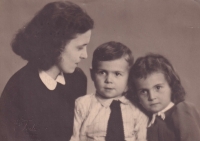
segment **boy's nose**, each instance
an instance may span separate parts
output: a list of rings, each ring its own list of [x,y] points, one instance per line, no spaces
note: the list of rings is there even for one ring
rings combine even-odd
[[[112,77],[109,73],[106,77],[105,82],[106,83],[112,83]]]

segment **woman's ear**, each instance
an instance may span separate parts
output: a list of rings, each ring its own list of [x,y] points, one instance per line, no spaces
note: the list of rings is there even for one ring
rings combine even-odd
[[[91,66],[90,68],[90,73],[92,81],[94,81],[94,70]]]

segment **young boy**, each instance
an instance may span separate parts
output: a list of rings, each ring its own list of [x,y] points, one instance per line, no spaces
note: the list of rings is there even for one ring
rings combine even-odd
[[[180,79],[178,75],[175,71],[172,65],[166,58],[161,55],[157,54],[149,54],[145,56],[138,58],[130,72],[130,79],[132,83],[131,87],[133,88],[134,92],[132,93],[137,101],[144,107],[149,114],[150,120],[147,130],[147,140],[150,141],[200,141],[200,116],[197,110],[193,105],[194,104],[189,103],[184,100],[185,94],[184,88],[182,87]]]
[[[111,41],[103,44],[98,47],[94,52],[93,56],[91,74],[92,79],[96,88],[96,94],[89,94],[81,97],[76,100],[75,111],[74,125],[73,136],[71,137],[71,141],[123,141],[123,140],[130,141],[140,140],[141,141],[146,140],[146,131],[148,118],[136,107],[126,98],[126,94],[128,90],[128,84],[129,70],[133,63],[133,59],[132,55],[131,50],[124,45],[118,42]],[[119,112],[122,119],[121,124],[117,119],[117,114],[113,118],[112,114]],[[113,111],[112,105],[117,105],[116,103],[118,103],[119,110],[115,107]],[[113,122],[115,127],[112,127],[112,122]],[[114,131],[115,129],[120,131]]]

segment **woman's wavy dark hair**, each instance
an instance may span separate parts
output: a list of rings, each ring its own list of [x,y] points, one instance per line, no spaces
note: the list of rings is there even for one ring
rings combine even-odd
[[[33,64],[38,68],[44,70],[48,70],[52,66],[57,63],[59,57],[62,51],[66,45],[71,39],[75,38],[77,34],[82,34],[89,30],[93,28],[94,23],[90,16],[77,5],[71,2],[64,2],[58,1],[60,2],[54,2],[50,3],[43,7],[43,9],[37,13],[33,19],[23,28],[19,30],[19,31],[13,40],[11,45],[13,50],[16,54],[20,56],[24,59],[27,60]]]
[[[135,83],[137,80],[137,79],[146,78],[151,74],[155,72],[162,72],[164,75],[171,89],[172,93],[172,95],[171,100],[176,104],[182,101],[184,101],[185,94],[186,94],[184,89],[181,83],[180,79],[178,75],[175,71],[172,65],[169,61],[169,60],[164,57],[164,56],[157,54],[152,54],[152,53],[142,57],[138,58],[132,68],[131,67],[129,82],[129,86],[133,92],[129,93],[129,97],[132,97],[135,102],[139,102],[138,95],[137,97],[137,92],[135,86],[136,86]]]

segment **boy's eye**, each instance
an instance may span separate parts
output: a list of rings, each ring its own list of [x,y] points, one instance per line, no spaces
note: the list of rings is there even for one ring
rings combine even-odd
[[[120,76],[122,74],[118,72],[115,73],[116,76]]]
[[[101,75],[105,75],[107,73],[104,71],[98,71],[100,72],[96,72]]]

